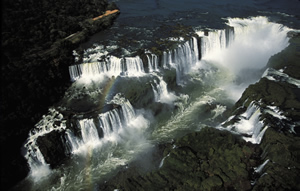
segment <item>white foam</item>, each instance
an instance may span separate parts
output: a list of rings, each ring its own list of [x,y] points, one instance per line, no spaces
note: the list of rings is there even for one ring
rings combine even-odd
[[[257,173],[261,173],[263,169],[269,161],[269,159],[267,159],[267,160],[262,163],[262,164],[255,168],[254,169],[255,172]]]
[[[233,119],[235,117],[233,116],[232,116],[226,121],[220,124],[217,128],[221,129],[225,129],[242,135],[244,140],[248,142],[250,142],[254,144],[260,144],[261,141],[266,130],[267,130],[268,126],[264,124],[262,120],[260,118],[261,114],[262,114],[260,109],[253,101],[247,108],[247,110],[243,113],[238,116],[234,116],[240,119],[239,120],[233,124],[226,127],[223,127],[223,125]]]
[[[156,79],[151,85],[154,93],[155,101],[158,102],[164,103],[171,104],[177,99],[177,97],[173,92],[169,92],[167,88],[167,84],[163,79],[163,78],[157,75],[155,75],[158,79],[158,83]]]
[[[300,80],[297,79],[289,76],[290,75],[285,74],[283,70],[276,70],[272,68],[271,68],[266,69],[266,70],[262,76],[263,78],[267,78],[268,80],[280,82],[285,82],[294,85],[299,88],[300,88]]]

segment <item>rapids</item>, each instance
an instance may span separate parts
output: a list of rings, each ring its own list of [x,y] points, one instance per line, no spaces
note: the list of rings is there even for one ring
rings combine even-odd
[[[29,176],[15,188],[25,187],[29,190],[96,190],[97,186],[115,174],[121,167],[126,168],[129,163],[135,160],[140,160],[144,170],[159,168],[151,163],[151,153],[155,151],[155,145],[169,142],[190,132],[197,131],[206,126],[222,128],[222,122],[226,120],[222,114],[238,100],[246,87],[260,79],[269,58],[288,46],[288,39],[287,34],[291,29],[281,24],[273,22],[267,17],[263,16],[244,18],[237,18],[233,16],[244,16],[245,13],[237,12],[234,1],[229,2],[234,6],[224,10],[218,7],[220,17],[212,16],[217,25],[202,21],[199,17],[207,19],[211,15],[210,8],[219,5],[212,3],[207,4],[207,10],[203,9],[197,11],[191,7],[193,1],[187,3],[186,10],[191,13],[182,19],[193,26],[194,34],[189,40],[178,39],[176,48],[163,50],[160,55],[146,49],[156,29],[151,30],[147,27],[159,24],[158,15],[167,17],[167,13],[176,13],[181,4],[177,0],[172,7],[169,1],[155,1],[130,7],[132,3],[128,1],[117,1],[124,10],[117,24],[109,31],[117,35],[112,38],[106,31],[92,37],[91,41],[85,44],[86,48],[83,55],[82,63],[69,66],[70,79],[73,83],[59,104],[53,107],[30,132],[27,141],[24,145],[25,156],[31,169]],[[246,141],[259,143],[266,129],[259,119],[261,111],[255,104],[251,104],[245,113],[240,116],[241,120],[234,128],[230,130],[243,135]],[[57,168],[51,169],[39,147],[38,138],[54,132],[59,132],[65,155],[69,157]],[[130,30],[137,31],[136,40],[142,45],[125,47],[112,44],[117,42],[121,36]],[[138,23],[131,29],[121,26],[122,21],[128,27],[132,26],[129,22],[142,16],[150,19],[148,24]],[[153,9],[153,13],[136,12],[140,6],[146,9]],[[102,45],[101,38],[111,37],[110,44]],[[144,46],[142,54],[133,54],[136,49]],[[172,15],[172,22],[165,18],[166,22],[172,23],[178,18],[180,23],[180,17]],[[267,77],[275,73],[280,76],[280,72],[270,71],[262,77]],[[120,47],[124,54],[116,55],[112,53]],[[231,12],[232,17],[223,18],[225,11]],[[74,50],[75,61],[79,61],[78,54]],[[253,2],[248,0],[249,6],[253,6]],[[300,84],[291,78],[290,82]],[[179,16],[188,12],[178,12]],[[152,34],[143,35],[147,31]],[[173,77],[175,81],[169,79]],[[167,78],[168,73],[171,77]]]

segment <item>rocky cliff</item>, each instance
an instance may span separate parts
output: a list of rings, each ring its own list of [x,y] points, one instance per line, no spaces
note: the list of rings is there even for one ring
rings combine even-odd
[[[100,190],[111,190],[115,189],[122,190],[300,190],[300,185],[297,179],[300,175],[300,140],[299,136],[300,124],[300,82],[300,68],[299,64],[300,58],[299,50],[300,46],[300,34],[292,34],[290,44],[286,49],[270,58],[265,73],[259,81],[246,89],[242,96],[229,113],[229,119],[220,125],[217,129],[210,127],[205,128],[200,131],[185,136],[171,143],[164,145],[164,150],[161,161],[156,170],[145,173],[139,172],[137,166],[133,163],[131,168],[122,170],[112,179],[100,186]],[[251,122],[251,132],[244,133],[238,130],[248,124],[247,121]]]

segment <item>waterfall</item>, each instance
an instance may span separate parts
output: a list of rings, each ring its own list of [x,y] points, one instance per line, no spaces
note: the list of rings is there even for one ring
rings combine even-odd
[[[159,165],[159,167],[160,169],[163,165],[164,163],[164,161],[169,155],[170,157],[170,153],[162,159]]]
[[[195,32],[197,33],[197,34],[201,39],[200,49],[201,59],[204,59],[214,52],[218,52],[223,50],[231,45],[234,40],[235,35],[234,32],[234,28],[230,27],[227,28],[223,30],[200,31]]]
[[[154,71],[158,71],[158,56],[148,51],[145,52],[147,58],[149,71],[150,73]]]
[[[31,175],[37,179],[38,179],[48,174],[50,171],[49,165],[47,164],[43,155],[38,145],[37,140],[40,137],[44,136],[53,131],[57,131],[61,132],[65,130],[66,128],[66,122],[67,121],[63,120],[63,115],[54,109],[50,107],[48,114],[43,116],[43,117],[35,126],[29,133],[28,139],[27,140],[24,145],[25,153],[24,157],[27,159],[29,167],[30,167],[31,171]]]
[[[113,56],[109,56],[105,61],[99,61],[69,66],[69,71],[70,77],[72,81],[75,81],[82,77],[85,78],[91,78],[96,77],[100,75],[105,75],[109,76],[109,77],[122,75],[123,76],[140,76],[144,74],[145,73],[143,63],[140,57],[139,56],[133,57],[118,58]]]
[[[66,137],[72,149],[71,152],[72,153],[80,151],[85,148],[86,145],[95,146],[101,143],[102,139],[109,139],[110,136],[117,136],[119,130],[126,127],[126,125],[130,123],[135,117],[135,113],[134,109],[128,100],[123,99],[122,103],[118,102],[118,107],[111,110],[107,112],[99,114],[97,117],[88,119],[82,119],[78,120],[78,124],[77,129],[80,129],[81,136],[75,136],[73,132],[68,131],[66,134]]]
[[[223,66],[236,75],[245,76],[245,71],[249,71],[249,69],[261,69],[267,64],[270,57],[287,47],[288,43],[287,33],[292,29],[285,27],[280,24],[269,22],[266,17],[254,17],[246,19],[234,18],[229,18],[227,23],[228,27],[224,30],[212,30],[204,32],[200,31],[196,32],[200,38],[201,55],[201,59]]]
[[[285,48],[288,45],[287,32],[291,30],[279,24],[268,22],[268,19],[264,17],[257,17],[248,19],[229,18],[226,29],[222,30],[196,31],[196,33],[200,39],[198,44],[198,39],[194,37],[184,43],[179,44],[177,48],[163,51],[162,58],[159,59],[158,56],[146,50],[145,54],[148,64],[148,72],[158,71],[159,65],[166,69],[175,68],[177,84],[182,85],[182,80],[184,75],[191,71],[199,59],[204,60],[208,60],[223,65],[237,74],[242,70],[246,68],[261,68],[267,61],[270,56]],[[113,56],[107,56],[106,61],[97,61],[96,57],[104,55],[96,52],[90,55],[88,59],[84,59],[89,63],[84,63],[79,65],[69,66],[70,80],[75,81],[82,77],[91,77],[103,74],[110,76],[140,76],[145,73],[144,66],[145,64],[139,56],[133,57],[118,58]],[[232,52],[239,52],[238,55],[232,56]],[[257,41],[261,43],[257,47]],[[272,44],[271,48],[268,44]],[[158,63],[160,59],[162,63]]]
[[[78,80],[81,75],[82,75],[80,66],[82,65],[72,65],[74,66],[69,66],[69,72],[71,80],[71,81],[75,81]]]
[[[176,78],[177,84],[181,84],[182,80],[182,76],[190,71],[191,68],[195,65],[198,60],[199,56],[199,52],[198,48],[197,39],[196,37],[192,37],[189,41],[187,41],[184,43],[179,45],[176,49],[163,52],[162,64],[163,68],[175,68],[176,70]]]
[[[163,79],[163,78],[157,75],[158,80],[159,81],[155,80],[151,84],[154,95],[155,100],[156,102],[167,103],[169,104],[173,102],[177,97],[174,93],[169,92],[167,88],[167,84]]]
[[[227,43],[226,42],[226,35],[225,30],[217,30],[213,31],[209,31],[206,36],[206,32],[201,31],[197,32],[198,36],[202,37],[201,38],[201,58],[205,58],[208,55],[213,51],[220,51],[225,48],[226,48]]]
[[[84,143],[88,143],[88,142],[92,144],[97,141],[99,140],[98,132],[95,123],[94,124],[93,119],[84,119],[79,121],[80,125],[80,127],[82,135],[82,140]]]
[[[264,127],[264,123],[258,118],[261,116],[261,112],[259,107],[254,104],[254,102],[252,102],[244,113],[240,115],[240,121],[234,124],[234,130],[242,134],[250,135],[252,137],[249,137],[245,136],[244,138],[245,140],[253,143],[254,144],[259,144],[262,138],[264,131],[265,133],[266,128],[262,129]]]
[[[109,56],[105,61],[95,61],[95,59],[91,59],[96,62],[82,63],[84,64],[76,65],[69,66],[69,71],[71,80],[75,81],[82,77],[90,78],[101,75],[116,76],[142,76],[145,72],[144,68],[144,64],[142,60],[139,56],[133,57],[118,58],[113,56]],[[196,37],[192,37],[191,39],[179,45],[176,49],[168,51],[164,51],[162,57],[162,66],[166,69],[175,68],[176,72],[177,84],[181,84],[183,75],[189,72],[192,67],[196,64],[199,58],[199,53],[197,39]],[[148,51],[144,51],[146,56],[148,64],[148,70],[150,74],[155,71],[159,71],[159,61],[158,56]]]
[[[144,73],[145,72],[144,69],[143,63],[140,57],[138,56],[134,57],[125,57],[125,63],[126,71],[125,69],[126,76],[135,76],[139,75],[138,76]]]
[[[224,129],[224,128],[234,132],[241,133],[239,134],[243,135],[244,140],[245,140],[254,144],[260,144],[261,141],[264,134],[268,127],[268,126],[263,123],[264,122],[260,120],[261,112],[261,108],[254,103],[256,102],[252,101],[245,112],[235,117],[231,117],[226,121],[221,124],[219,128]],[[223,128],[222,126],[227,122],[233,120],[237,117],[238,121],[234,123],[233,124]]]
[[[119,75],[123,73],[125,69],[124,68],[124,63],[123,59],[118,58],[113,56],[109,56],[111,57],[108,57],[108,61],[106,63],[108,69],[107,70],[108,75],[111,76],[115,75],[115,76]]]
[[[254,167],[255,173],[257,173],[261,174],[263,169],[269,161],[269,159],[267,159],[267,160],[262,163],[262,164],[255,168]]]
[[[289,76],[290,75],[285,74],[283,69],[279,70],[276,70],[272,68],[268,68],[264,73],[262,76],[262,78],[266,78],[271,81],[281,82],[285,82],[296,86],[299,88],[300,88],[300,80],[297,79]]]
[[[247,38],[249,31],[256,35],[255,31],[250,31],[253,23],[243,24],[249,21],[230,19],[229,25],[233,27],[223,30],[212,30],[204,32],[197,32],[198,37],[193,37],[189,40],[179,42],[177,48],[163,51],[159,56],[146,50],[140,56],[119,58],[108,54],[97,53],[97,49],[90,49],[96,53],[86,52],[92,55],[81,64],[69,67],[70,78],[74,83],[65,96],[59,104],[67,109],[62,112],[65,116],[53,109],[32,129],[24,146],[26,151],[25,156],[31,169],[31,174],[35,177],[41,177],[45,174],[51,172],[50,167],[56,168],[67,180],[64,186],[70,190],[74,189],[68,186],[75,182],[79,184],[93,184],[98,177],[94,172],[106,171],[113,173],[112,169],[116,168],[118,164],[124,165],[129,163],[133,156],[143,149],[142,145],[149,142],[149,144],[169,141],[191,131],[198,130],[207,125],[211,126],[221,120],[221,116],[226,110],[226,106],[231,107],[231,102],[224,92],[229,90],[219,86],[219,84],[232,84],[230,76],[219,66],[217,62],[225,65],[236,64],[227,68],[238,68],[250,59],[245,53],[257,52],[253,45],[249,49],[238,51],[243,41],[260,47],[260,39]],[[244,140],[256,144],[260,143],[269,124],[262,119],[268,115],[279,121],[283,120],[286,125],[288,119],[280,109],[274,106],[266,106],[257,102],[244,101],[250,106],[241,106],[245,110],[227,120],[226,127],[223,122],[220,128],[229,130],[242,136]],[[280,70],[267,69],[263,77],[269,80],[286,82],[299,87],[299,80],[289,77]],[[75,83],[82,78],[95,78],[103,75],[110,77],[116,76],[129,77],[143,76],[143,78],[126,79],[122,78],[108,80],[104,83],[97,81],[90,84]],[[48,153],[59,160],[71,158],[71,164],[77,163],[79,171],[72,171],[76,168],[70,164],[71,172],[66,171],[64,167],[52,166],[52,160],[47,157]],[[120,94],[115,95],[111,101],[106,101],[118,91],[122,91],[129,99],[138,100],[136,103],[140,110],[135,110],[129,101]],[[186,85],[183,87],[174,87],[171,92],[166,81],[173,83],[175,69],[177,85]],[[80,107],[87,103],[86,108],[93,108],[82,115],[75,112],[88,110]],[[265,163],[253,170],[260,174]],[[104,105],[106,112],[100,113],[96,110]],[[159,168],[163,167],[166,157],[161,160]],[[86,168],[79,160],[86,156],[82,161],[87,163]],[[86,179],[94,177],[91,183],[86,183]],[[63,152],[55,151],[58,144]],[[159,103],[152,103],[152,91],[154,95],[154,101]],[[87,190],[77,186],[75,190]],[[201,68],[196,68],[203,63],[207,64]],[[290,122],[291,129],[297,125]],[[256,30],[264,25],[255,25]],[[103,168],[101,162],[108,165]],[[141,156],[141,160],[145,159],[145,155]],[[127,82],[133,82],[129,87]],[[124,162],[116,163],[119,159]],[[277,40],[282,40],[280,35]],[[54,137],[53,132],[58,136]],[[59,180],[58,178],[50,180]],[[145,137],[143,133],[147,133]]]
[[[54,131],[58,132],[65,150],[64,152],[65,156],[54,156],[63,159],[69,154],[74,153],[83,152],[87,147],[94,147],[100,144],[103,139],[110,140],[110,136],[118,137],[119,130],[127,127],[127,125],[133,121],[136,117],[134,109],[128,100],[122,97],[122,95],[117,94],[109,104],[114,104],[115,108],[107,112],[98,114],[96,117],[90,118],[77,119],[72,128],[66,125],[66,120],[63,120],[63,115],[54,109],[50,109],[49,114],[42,119],[29,134],[29,137],[27,141],[24,145],[26,151],[25,155],[31,170],[31,174],[35,177],[41,177],[40,173],[46,171],[40,169],[47,169],[47,172],[50,172],[50,166],[45,160],[44,155],[47,154],[42,152],[39,147],[38,139],[42,137],[47,140],[47,144],[43,145],[43,147],[47,147],[48,150],[59,143],[54,142],[50,135]]]

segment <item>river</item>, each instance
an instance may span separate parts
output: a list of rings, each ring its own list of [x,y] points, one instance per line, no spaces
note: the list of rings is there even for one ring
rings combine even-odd
[[[241,1],[233,0],[222,1],[192,0],[185,1],[173,0],[115,0],[122,13],[112,27],[95,35],[81,47],[83,58],[79,58],[77,50],[74,50],[75,59],[73,65],[69,67],[72,84],[61,101],[51,108],[31,131],[24,146],[24,156],[28,161],[31,171],[27,178],[18,185],[15,189],[34,190],[96,190],[99,185],[110,178],[121,168],[125,168],[133,161],[139,160],[145,170],[159,168],[152,163],[151,153],[156,152],[156,145],[167,143],[190,132],[199,131],[206,126],[215,127],[227,119],[225,113],[239,99],[246,87],[259,80],[270,57],[288,46],[288,32],[299,28],[299,1],[293,0],[260,1],[252,0]],[[54,131],[60,133],[61,140],[56,140],[64,145],[65,152],[70,158],[57,168],[51,169],[39,147],[39,137],[47,135]]]

